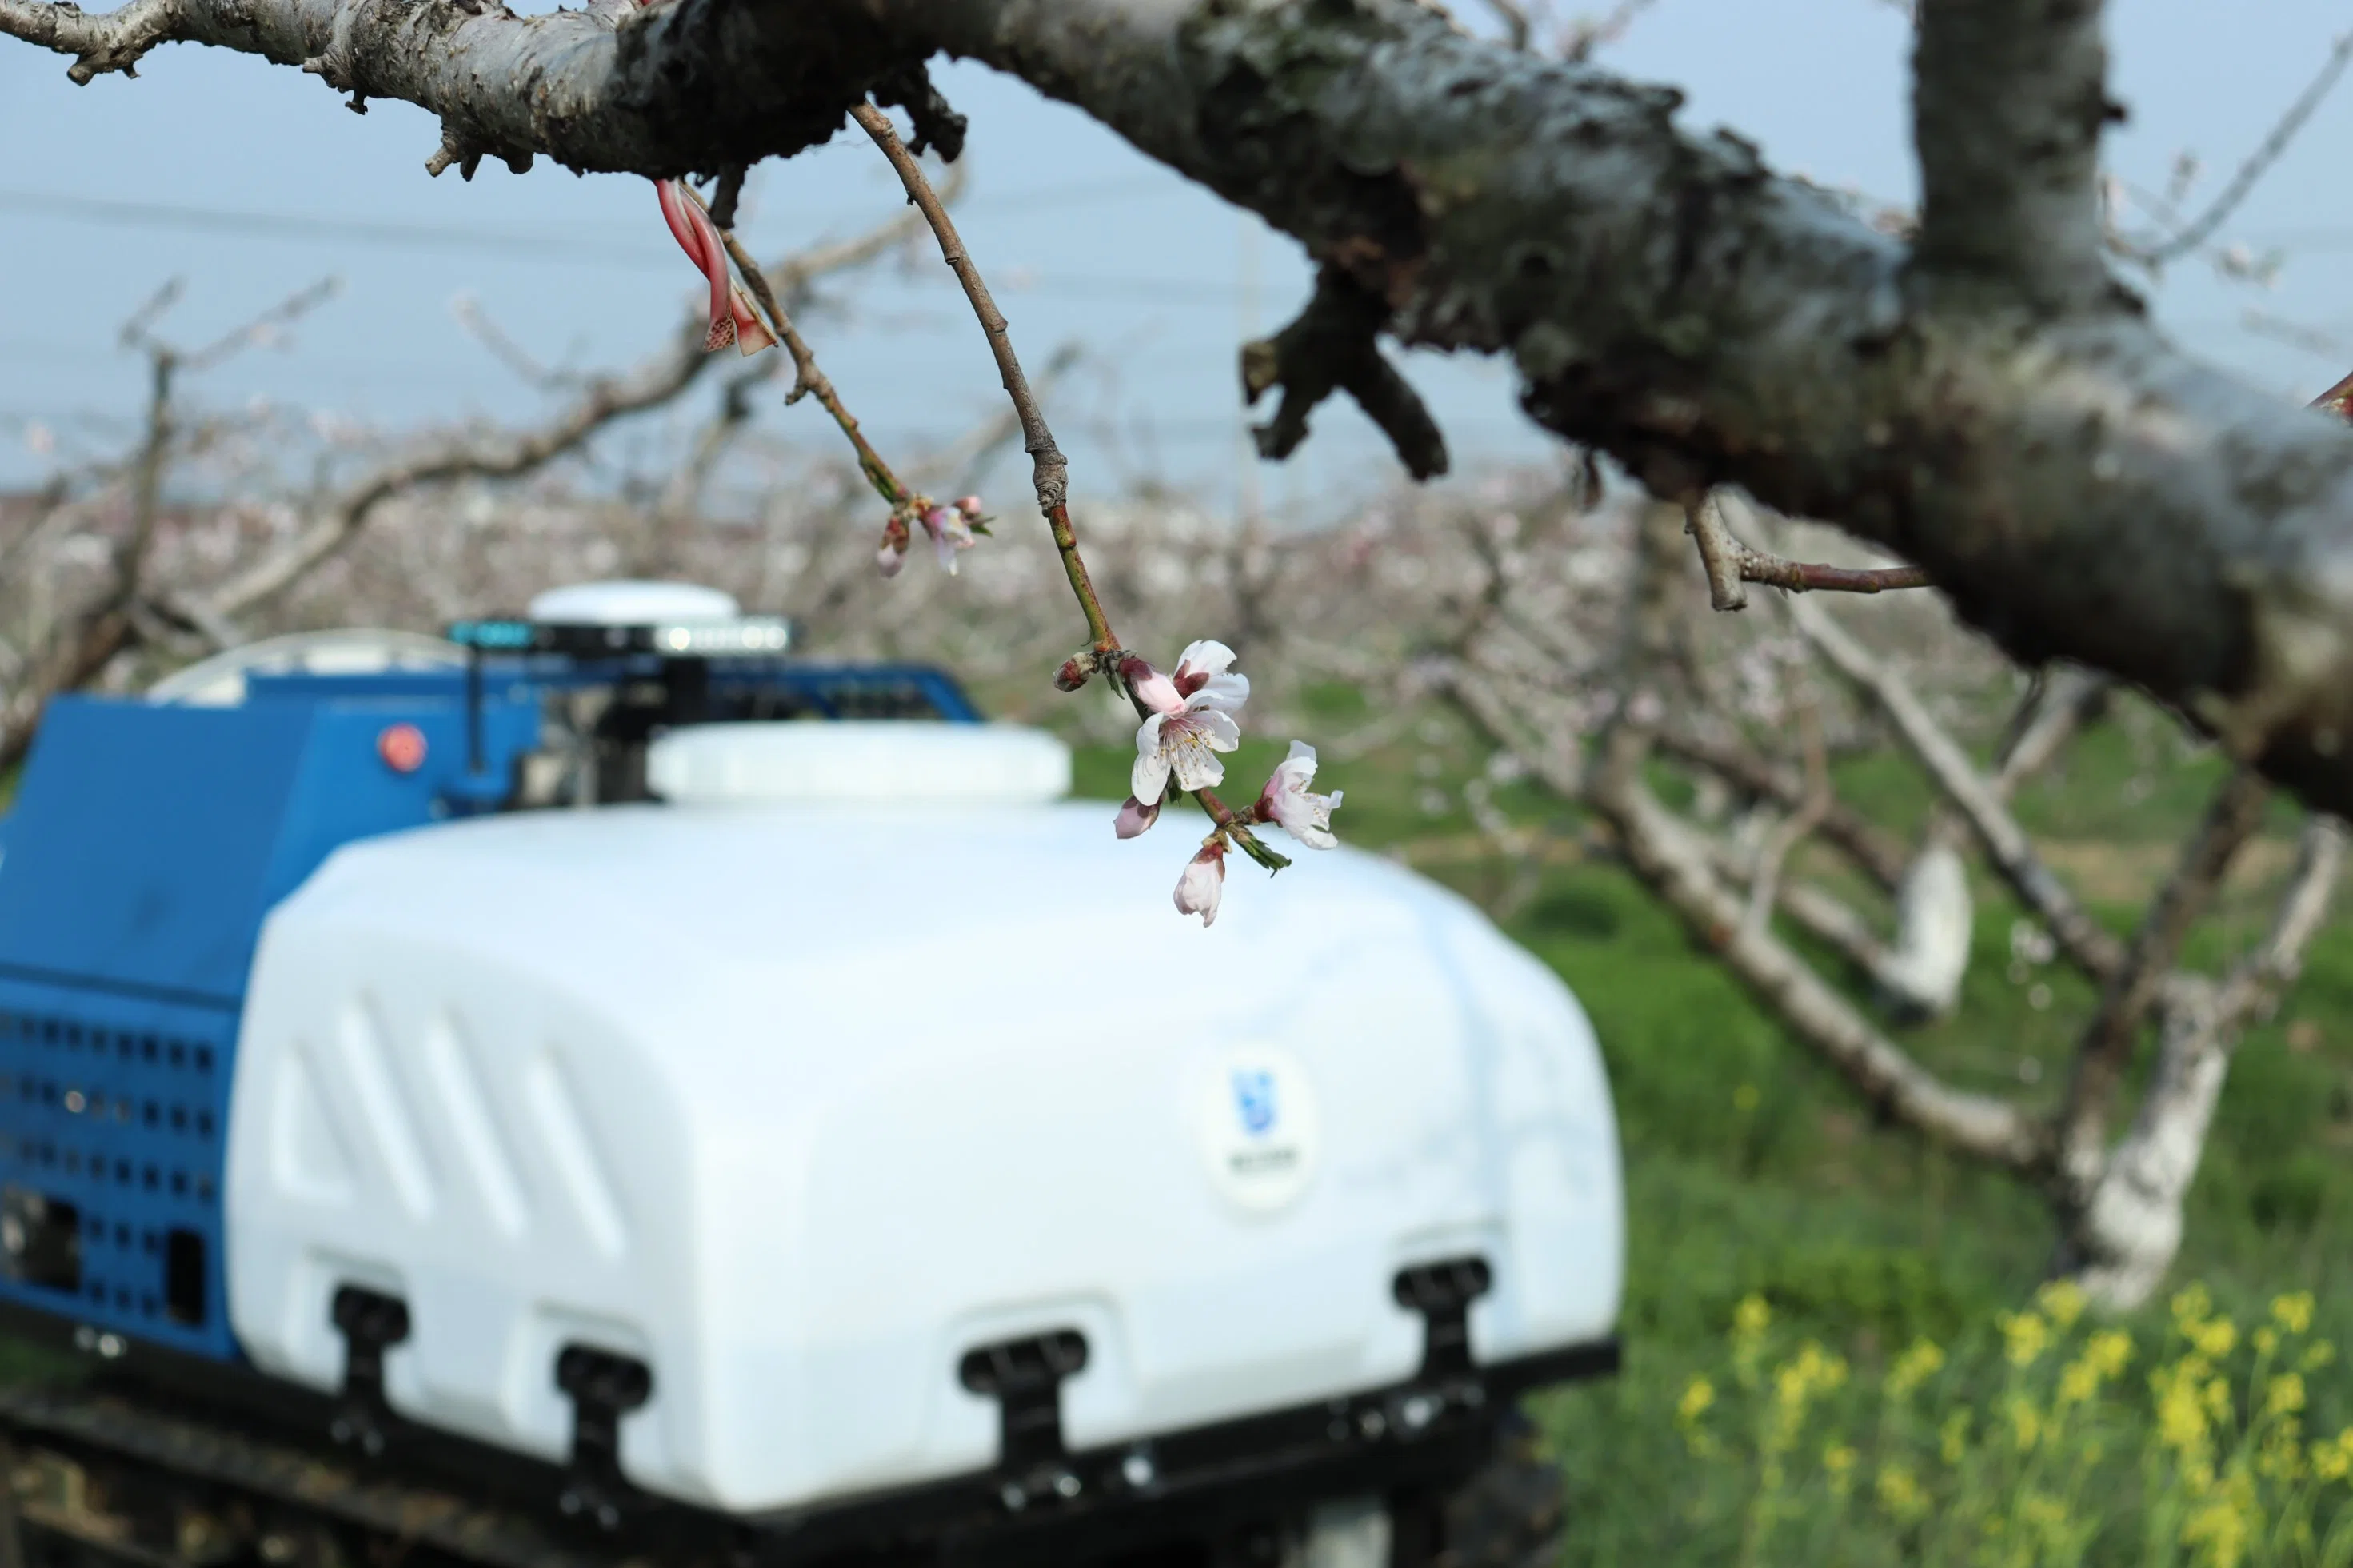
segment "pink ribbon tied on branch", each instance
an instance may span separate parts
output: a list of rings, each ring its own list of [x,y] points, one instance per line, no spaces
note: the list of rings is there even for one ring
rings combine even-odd
[[[690,194],[681,180],[655,181],[662,214],[675,239],[707,279],[711,289],[711,321],[704,345],[707,353],[733,343],[746,357],[776,345],[777,340],[759,316],[742,288],[733,281],[724,242],[705,209]]]

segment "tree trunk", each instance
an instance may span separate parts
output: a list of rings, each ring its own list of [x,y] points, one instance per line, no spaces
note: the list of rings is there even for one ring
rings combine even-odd
[[[2196,1174],[2230,1060],[2232,1034],[2225,1029],[2214,988],[2206,982],[2177,982],[2165,1007],[2158,1059],[2135,1123],[2083,1190],[2063,1194],[2057,1205],[2061,1237],[2053,1273],[2077,1280],[2098,1307],[2128,1311],[2145,1302],[2162,1282],[2180,1248],[2185,1199]]]

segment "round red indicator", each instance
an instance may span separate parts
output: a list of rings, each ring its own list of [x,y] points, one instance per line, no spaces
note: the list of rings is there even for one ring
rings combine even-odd
[[[394,771],[404,774],[416,773],[425,763],[427,749],[426,736],[414,723],[401,722],[387,726],[379,732],[376,741],[376,748],[383,762]]]

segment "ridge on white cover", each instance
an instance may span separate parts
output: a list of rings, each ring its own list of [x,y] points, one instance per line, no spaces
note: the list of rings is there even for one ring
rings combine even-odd
[[[675,805],[900,802],[946,805],[1041,804],[1061,798],[1071,785],[1071,752],[1060,740],[1041,731],[1008,725],[890,720],[722,723],[686,726],[658,738],[649,750],[648,780],[657,795]]]

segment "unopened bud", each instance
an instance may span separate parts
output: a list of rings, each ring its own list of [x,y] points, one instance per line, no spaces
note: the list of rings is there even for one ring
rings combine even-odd
[[[1090,661],[1081,657],[1075,656],[1062,662],[1054,678],[1054,684],[1058,689],[1066,692],[1077,691],[1086,684],[1092,673]]]

